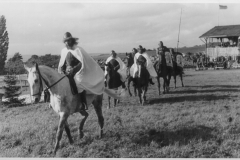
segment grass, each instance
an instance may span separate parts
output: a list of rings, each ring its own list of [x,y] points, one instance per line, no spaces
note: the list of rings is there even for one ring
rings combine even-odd
[[[157,85],[150,86],[147,96],[149,103],[144,106],[138,105],[138,97],[128,97],[124,100],[115,108],[107,109],[107,96],[104,94],[103,108],[103,112],[105,120],[104,135],[102,139],[98,139],[98,124],[96,115],[93,107],[89,107],[89,116],[84,127],[85,138],[79,140],[77,130],[82,117],[78,114],[72,115],[69,119],[70,129],[74,140],[74,144],[70,146],[65,131],[62,138],[60,148],[55,157],[72,157],[103,158],[107,157],[116,158],[161,158],[165,157],[172,158],[215,158],[240,157],[239,153],[240,143],[239,94],[239,86],[240,70],[214,70],[212,71],[185,71],[184,81],[185,87],[179,87],[181,83],[179,77],[177,77],[177,89],[173,89],[173,79],[171,82],[171,87],[170,94],[161,95],[157,95]],[[52,157],[51,152],[54,146],[58,120],[57,114],[51,109],[46,108],[47,104],[42,103],[38,104],[9,109],[4,107],[0,108],[0,153],[1,157]]]

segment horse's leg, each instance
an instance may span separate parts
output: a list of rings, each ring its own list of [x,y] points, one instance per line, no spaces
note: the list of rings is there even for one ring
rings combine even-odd
[[[141,93],[142,95],[141,88],[140,87],[136,88],[138,89],[139,103],[142,104],[142,100]]]
[[[80,139],[83,138],[84,134],[82,130],[83,130],[83,127],[85,122],[89,115],[85,110],[82,110],[78,112],[83,116],[84,116],[84,117],[80,123],[79,130],[79,137]]]
[[[137,95],[137,87],[134,87],[134,92],[136,98]]]
[[[184,87],[182,75],[182,73],[180,73],[180,78],[182,83],[182,87]]]
[[[108,96],[108,109],[110,109],[111,98],[112,97]]]
[[[128,88],[127,86],[130,97],[132,96],[132,94],[130,90],[130,84],[132,80],[132,78],[130,76],[128,79]]]
[[[60,118],[58,128],[56,137],[56,141],[54,149],[54,154],[56,154],[57,150],[58,150],[60,141],[62,137],[62,135],[65,125],[65,123],[68,117],[68,114],[64,113],[60,113]]]
[[[163,76],[164,83],[163,84],[164,92],[163,92],[165,95],[166,91],[166,89],[168,93],[168,89],[167,86],[168,88],[167,83],[167,77],[165,76]]]
[[[114,107],[116,107],[117,101],[117,99],[114,99]]]
[[[174,74],[174,78],[175,90],[176,88],[176,74]]]
[[[65,130],[69,140],[70,144],[73,144],[73,140],[71,135],[69,125],[66,119],[65,126]]]
[[[168,89],[169,90],[171,78],[171,73],[172,72],[168,73],[167,83]]]
[[[141,91],[142,90],[141,96],[142,100],[142,106],[143,106],[145,102],[144,98],[144,94],[145,90],[143,89],[146,87],[142,87]]]
[[[163,94],[165,94],[166,81],[165,80],[164,76],[162,77],[163,79]]]
[[[161,77],[157,76],[158,87],[159,95],[161,95],[160,90],[160,78]]]
[[[93,104],[95,110],[98,117],[98,121],[100,126],[99,137],[102,138],[103,132],[104,120],[102,112],[102,105],[103,95],[100,95],[96,96],[96,97],[92,104]]]
[[[148,87],[149,86],[145,86],[142,94],[143,98],[143,105],[146,101],[146,94]]]

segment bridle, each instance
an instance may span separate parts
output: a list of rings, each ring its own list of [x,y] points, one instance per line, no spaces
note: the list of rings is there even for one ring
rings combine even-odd
[[[66,75],[61,78],[57,81],[51,85],[49,85],[47,81],[43,78],[41,74],[37,63],[36,64],[36,69],[39,75],[40,85],[39,92],[35,94],[31,95],[33,96],[37,95],[41,96],[42,91],[46,92],[47,90],[54,86],[64,78],[66,77]],[[47,87],[46,89],[43,89],[43,84],[42,79]]]

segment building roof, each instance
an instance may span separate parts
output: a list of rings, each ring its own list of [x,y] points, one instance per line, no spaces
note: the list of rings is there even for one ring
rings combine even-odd
[[[207,38],[211,37],[212,38],[227,37],[236,36],[240,36],[240,25],[230,25],[226,26],[216,26],[205,33],[198,38]]]

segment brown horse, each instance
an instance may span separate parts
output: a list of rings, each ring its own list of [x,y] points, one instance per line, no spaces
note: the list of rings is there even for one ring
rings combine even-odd
[[[183,67],[181,66],[177,63],[177,59],[180,58],[177,56],[182,56],[182,53],[178,52],[174,52],[174,50],[172,49],[170,49],[170,52],[172,56],[172,60],[173,66],[167,66],[167,83],[169,87],[170,85],[171,76],[175,77],[174,78],[175,87],[176,89],[176,76],[179,75],[181,80],[182,86],[183,87],[184,87],[182,75],[183,75]]]
[[[121,81],[121,77],[120,75],[117,71],[120,67],[120,66],[117,60],[113,59],[111,60],[106,64],[104,65],[108,66],[106,68],[107,70],[106,83],[105,83],[107,88],[111,89],[115,89],[116,91],[122,84],[124,87],[124,83]],[[112,97],[108,96],[108,101],[109,103],[108,108],[110,108],[111,98]],[[116,99],[114,99],[114,107],[116,107],[117,102],[120,102]]]
[[[169,91],[169,88],[167,79],[167,75],[169,71],[168,70],[165,57],[165,54],[162,54],[158,55],[158,60],[155,62],[154,67],[157,73],[158,88],[159,94],[159,95],[161,94],[160,91],[160,77],[162,77],[164,81],[163,86],[164,92],[163,92],[164,94]]]
[[[136,87],[138,91],[139,100],[140,104],[144,105],[144,104],[146,101],[146,95],[148,88],[148,86],[150,75],[146,67],[146,65],[145,65],[147,61],[144,57],[145,56],[140,55],[137,60],[137,64],[139,68],[137,73],[136,80]]]

